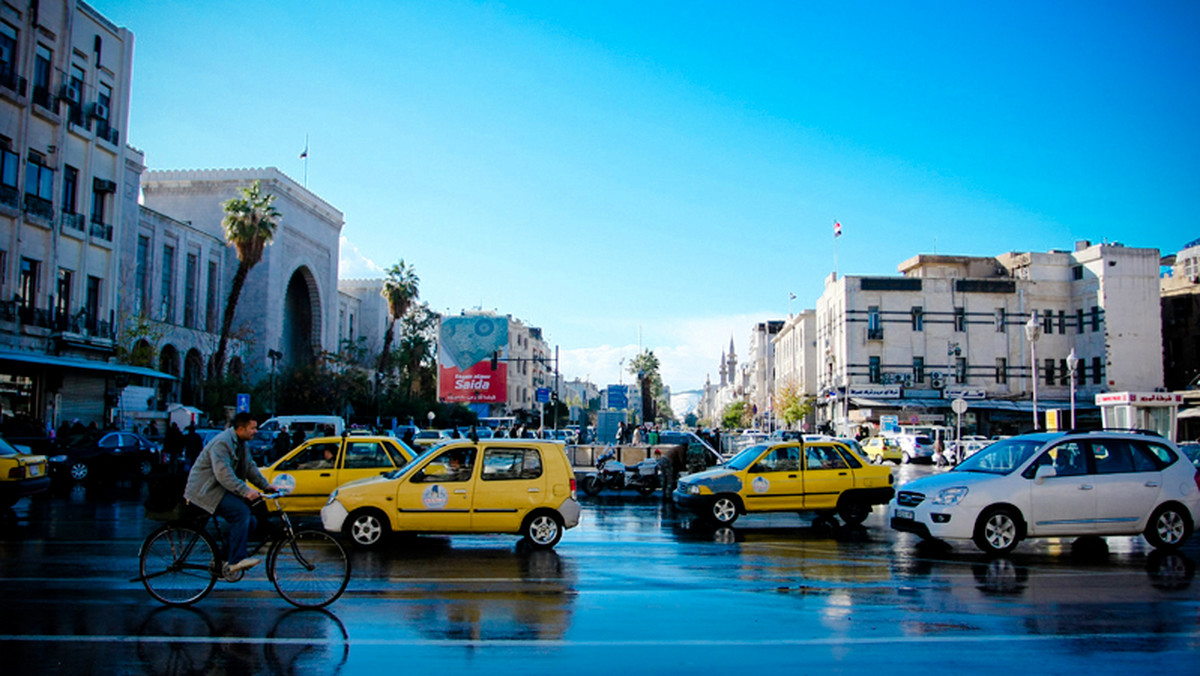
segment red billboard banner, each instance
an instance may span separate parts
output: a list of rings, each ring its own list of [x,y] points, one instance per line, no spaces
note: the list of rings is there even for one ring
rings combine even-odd
[[[439,400],[446,403],[505,403],[507,399],[507,372],[508,318],[488,315],[464,315],[456,317],[443,317],[440,323],[438,352]]]

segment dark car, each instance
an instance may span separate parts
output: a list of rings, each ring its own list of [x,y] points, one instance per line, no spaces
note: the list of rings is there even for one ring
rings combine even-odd
[[[50,468],[52,476],[68,478],[75,481],[85,481],[100,473],[116,477],[136,476],[145,477],[152,473],[161,463],[161,448],[138,433],[119,431],[111,431],[83,436],[62,447],[50,459]]]

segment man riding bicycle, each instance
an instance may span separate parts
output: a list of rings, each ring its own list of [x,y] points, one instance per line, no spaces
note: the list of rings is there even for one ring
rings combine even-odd
[[[257,423],[249,414],[243,412],[234,416],[231,427],[214,437],[201,452],[190,471],[184,494],[186,501],[225,519],[229,526],[226,544],[225,575],[245,570],[260,563],[260,559],[247,557],[248,534],[256,524],[248,502],[257,500],[261,494],[253,485],[265,492],[271,492],[270,484],[255,465],[245,444],[257,432]]]

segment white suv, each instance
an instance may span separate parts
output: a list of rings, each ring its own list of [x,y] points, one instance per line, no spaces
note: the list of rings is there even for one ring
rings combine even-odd
[[[1029,434],[998,441],[969,457],[950,472],[918,479],[899,488],[886,513],[893,529],[915,533],[927,539],[970,539],[983,551],[994,554],[1008,553],[1025,537],[1068,537],[1088,535],[1143,535],[1154,548],[1175,548],[1189,537],[1200,514],[1200,472],[1168,441],[1151,433],[1098,432]]]

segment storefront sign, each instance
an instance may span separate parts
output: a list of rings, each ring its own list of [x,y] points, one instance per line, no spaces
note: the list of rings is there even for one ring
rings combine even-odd
[[[848,388],[848,396],[855,397],[862,397],[886,399],[891,399],[900,398],[902,389],[901,385],[850,385]]]
[[[943,397],[947,399],[954,399],[959,398],[967,400],[982,400],[986,398],[986,389],[981,387],[971,387],[959,385],[952,385],[945,388],[943,392]]]
[[[1160,393],[1154,392],[1147,393],[1132,392],[1098,393],[1094,402],[1099,406],[1124,405],[1133,404],[1145,406],[1177,406],[1182,404],[1183,400],[1182,395],[1164,392]]]

